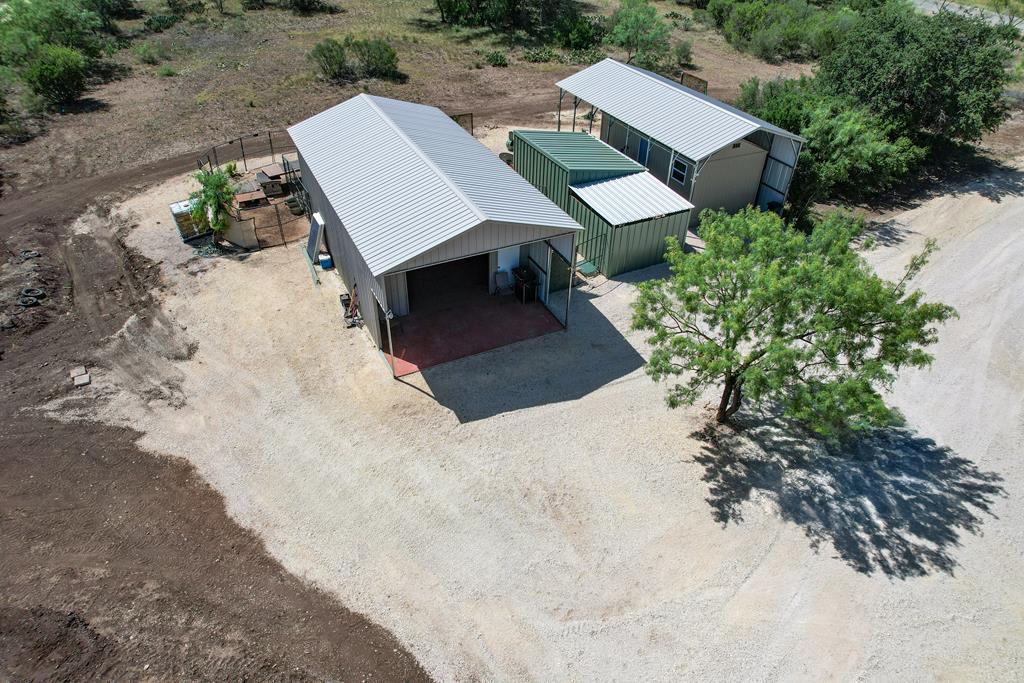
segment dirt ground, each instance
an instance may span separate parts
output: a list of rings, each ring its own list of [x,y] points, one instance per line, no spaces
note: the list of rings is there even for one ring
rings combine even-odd
[[[338,679],[417,680],[427,676],[390,634],[298,579],[267,554],[259,538],[227,517],[223,499],[184,460],[157,456],[137,448],[138,431],[94,423],[69,424],[51,419],[30,408],[69,392],[68,369],[77,364],[94,365],[96,348],[118,348],[118,334],[129,320],[133,331],[150,330],[168,340],[178,339],[165,316],[151,306],[159,266],[124,250],[118,236],[130,227],[101,212],[75,221],[82,208],[72,192],[33,209],[30,201],[5,205],[0,227],[4,248],[0,282],[5,317],[14,294],[27,284],[46,290],[42,305],[16,316],[16,328],[0,331],[0,571],[0,678],[7,680],[164,679]],[[132,349],[120,347],[126,368],[143,378],[148,366]],[[172,341],[166,347],[170,356],[183,361],[192,354],[191,346]],[[152,394],[172,404],[181,398],[171,385]],[[36,258],[21,258],[22,249],[38,251]]]
[[[868,259],[891,277],[926,237],[937,237],[941,250],[917,282],[929,295],[955,305],[962,315],[943,330],[933,370],[903,376],[891,396],[909,424],[842,447],[821,444],[771,415],[747,414],[742,433],[706,431],[704,408],[670,411],[641,368],[646,346],[627,326],[633,279],[660,274],[658,268],[575,293],[569,330],[436,368],[395,383],[364,332],[342,328],[335,279],[315,288],[298,247],[269,250],[245,258],[197,261],[155,221],[174,183],[155,187],[118,205],[114,215],[138,226],[125,235],[126,245],[159,264],[161,326],[130,324],[97,355],[94,385],[83,391],[52,395],[44,413],[68,421],[87,420],[139,431],[139,447],[188,459],[224,498],[230,515],[258,535],[283,566],[392,632],[429,674],[441,680],[608,679],[1019,679],[1024,673],[1024,597],[1017,541],[1024,528],[1021,463],[1024,378],[1020,370],[1022,253],[1014,226],[1024,224],[1024,158],[909,210],[895,212],[876,230],[881,244]]]
[[[555,63],[533,64],[521,60],[518,49],[511,51],[512,65],[508,68],[482,67],[482,51],[505,48],[501,37],[484,30],[439,29],[431,0],[397,0],[393,2],[340,3],[346,11],[332,15],[299,16],[273,9],[217,17],[215,13],[146,40],[169,54],[164,64],[178,71],[174,77],[160,78],[156,67],[137,63],[127,48],[116,55],[115,62],[130,69],[130,76],[92,88],[84,102],[68,114],[50,117],[47,132],[25,144],[0,150],[0,170],[13,190],[32,191],[37,185],[73,181],[163,159],[251,132],[283,128],[362,91],[436,105],[450,113],[472,112],[478,127],[500,123],[542,126],[553,120],[557,102],[556,81],[583,67]],[[385,35],[398,49],[401,68],[410,76],[406,83],[366,82],[341,88],[318,81],[306,53],[320,38],[347,35]],[[710,81],[709,92],[716,97],[734,98],[740,83],[754,75],[766,78],[810,72],[809,64],[770,65],[735,50],[712,30],[676,31],[694,44],[695,73]],[[672,2],[657,2],[662,11],[690,12]],[[595,9],[609,13],[613,2],[596,2]]]

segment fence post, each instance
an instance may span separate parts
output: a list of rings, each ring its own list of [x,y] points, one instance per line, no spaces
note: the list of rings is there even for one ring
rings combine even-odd
[[[214,163],[217,168],[220,166],[216,150],[216,146],[215,144],[212,148],[213,153],[214,157]],[[211,171],[213,170],[211,167]]]
[[[277,218],[277,222],[279,227],[279,233],[281,237],[282,245],[286,244],[286,240],[283,231],[283,225],[281,220],[279,208],[279,204],[274,204],[275,212]]]
[[[267,132],[270,149],[271,163],[275,162],[274,161],[274,149],[272,137],[272,131]]]
[[[244,170],[247,171],[247,165],[244,147],[244,140],[241,135],[238,139],[239,145],[240,143],[241,152],[243,163]]]

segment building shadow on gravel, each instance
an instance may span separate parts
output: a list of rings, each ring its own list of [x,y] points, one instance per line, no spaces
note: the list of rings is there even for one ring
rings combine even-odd
[[[709,427],[691,435],[703,442],[702,451],[694,460],[706,469],[702,478],[710,487],[709,501],[714,519],[724,525],[743,522],[743,504],[755,497],[769,499],[783,519],[801,527],[815,550],[831,545],[837,556],[858,572],[904,579],[938,572],[953,573],[958,563],[954,555],[964,532],[979,534],[995,500],[1006,495],[1000,474],[981,470],[972,461],[904,427],[881,430],[841,444],[828,443],[774,415],[744,416],[737,432]]]
[[[435,400],[454,412],[460,422],[467,423],[511,411],[577,399],[642,367],[645,361],[619,330],[593,303],[594,295],[582,290],[573,290],[568,329],[527,340],[472,356],[424,369],[421,374]]]

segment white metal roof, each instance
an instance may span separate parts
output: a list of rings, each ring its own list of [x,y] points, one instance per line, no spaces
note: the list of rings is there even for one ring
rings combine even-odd
[[[698,161],[758,130],[798,140],[802,138],[738,109],[649,71],[608,58],[558,82],[559,87],[693,160]]]
[[[375,277],[488,221],[551,228],[555,235],[582,228],[572,219],[438,108],[361,94],[287,129],[304,161]]]
[[[611,225],[617,226],[693,209],[693,205],[648,172],[637,173],[570,186],[572,192]]]

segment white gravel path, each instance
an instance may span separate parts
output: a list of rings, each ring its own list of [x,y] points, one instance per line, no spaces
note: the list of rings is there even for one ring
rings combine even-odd
[[[1017,195],[991,200],[968,190],[896,217],[904,241],[870,255],[883,274],[892,275],[928,235],[943,247],[919,281],[929,294],[957,306],[962,316],[944,329],[934,370],[907,374],[893,396],[915,430],[866,447],[856,455],[819,453],[812,467],[800,436],[785,444],[770,426],[728,443],[728,456],[690,435],[703,424],[700,409],[669,411],[640,366],[644,345],[627,327],[632,286],[613,282],[575,301],[569,330],[432,370],[405,383],[393,382],[362,331],[342,329],[333,288],[313,289],[298,246],[265,251],[242,262],[221,261],[184,265],[164,215],[170,189],[157,188],[125,206],[141,218],[128,243],[163,260],[169,283],[163,307],[199,347],[191,361],[167,361],[167,376],[179,380],[188,404],[177,409],[123,384],[116,366],[98,371],[92,391],[106,398],[102,418],[141,429],[143,447],[188,458],[225,497],[231,515],[258,532],[286,568],[315,582],[392,631],[438,680],[712,680],[937,679],[1020,680],[1024,675],[1024,520],[1022,472],[1024,288],[1024,204],[1016,171]],[[774,439],[767,456],[756,445]]]

